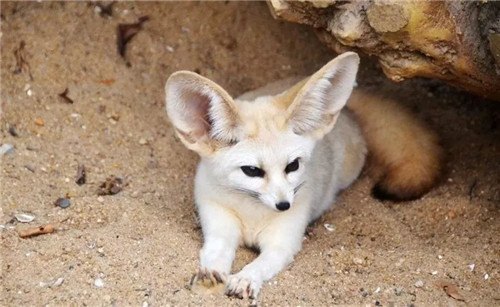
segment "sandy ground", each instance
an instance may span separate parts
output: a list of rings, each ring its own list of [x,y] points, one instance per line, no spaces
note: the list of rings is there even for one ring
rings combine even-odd
[[[193,177],[198,158],[176,139],[165,115],[163,85],[170,73],[180,69],[195,70],[219,83],[234,95],[284,77],[313,72],[335,55],[319,43],[310,28],[272,20],[265,3],[222,2],[214,3],[117,3],[113,8],[113,17],[99,16],[93,4],[83,3],[2,3],[1,142],[15,145],[14,152],[2,157],[1,178],[1,306],[50,306],[87,305],[91,306],[246,305],[245,301],[190,291],[185,285],[198,266],[198,253],[202,240],[193,205]],[[315,223],[294,263],[263,286],[260,298],[261,305],[300,306],[355,305],[412,306],[500,306],[500,106],[429,80],[411,80],[398,84],[386,80],[372,61],[363,58],[359,85],[389,93],[438,130],[448,151],[447,174],[440,185],[419,201],[397,204],[377,201],[368,194],[373,180],[364,176],[342,194],[336,206]],[[116,28],[119,23],[135,22],[145,14],[151,18],[129,44],[127,54],[129,65],[116,53]],[[96,189],[110,174],[124,177],[125,185],[120,194],[98,197]],[[31,227],[58,222],[57,232],[21,240],[17,232]],[[29,77],[28,67],[16,75],[16,58],[13,52],[25,41],[25,56],[34,80]],[[239,270],[256,255],[241,248],[233,270]],[[75,183],[77,167],[81,162],[87,169],[87,183],[81,186]],[[13,217],[19,213],[31,213],[37,218],[31,223],[17,223]],[[71,195],[71,206],[64,210],[53,203],[67,194]],[[70,104],[57,95],[66,89],[74,103]],[[8,132],[8,126],[16,127],[17,138]],[[324,224],[333,224],[334,231],[326,230]]]

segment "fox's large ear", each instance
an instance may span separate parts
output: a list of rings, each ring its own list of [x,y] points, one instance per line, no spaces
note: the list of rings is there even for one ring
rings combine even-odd
[[[236,106],[230,95],[218,85],[210,80],[195,73],[187,71],[180,71],[171,75],[167,81],[165,86],[166,96],[166,107],[167,113],[175,129],[178,136],[186,147],[203,155],[209,154],[218,146],[229,144],[237,140],[237,132],[238,114]]]
[[[340,113],[340,111],[345,105],[352,91],[354,85],[359,63],[359,56],[353,52],[346,52],[332,60],[317,72],[313,74],[300,90],[287,110],[288,123],[296,134],[310,134],[317,138],[321,138],[332,129]]]

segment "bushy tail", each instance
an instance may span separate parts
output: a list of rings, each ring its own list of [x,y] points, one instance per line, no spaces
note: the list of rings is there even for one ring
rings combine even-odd
[[[366,140],[371,161],[371,169],[379,180],[372,190],[374,196],[380,199],[401,200],[409,200],[418,198],[430,190],[440,177],[442,169],[442,152],[437,135],[395,102],[375,95],[364,93],[355,89],[348,103],[348,107],[357,117]]]

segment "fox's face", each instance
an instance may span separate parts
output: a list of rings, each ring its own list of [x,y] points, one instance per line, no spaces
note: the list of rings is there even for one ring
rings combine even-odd
[[[264,105],[267,112],[261,114],[252,121],[251,127],[244,127],[245,137],[233,145],[217,150],[205,160],[220,185],[237,192],[250,196],[274,210],[281,211],[288,210],[293,203],[295,195],[305,182],[307,167],[316,140],[309,136],[297,135],[289,126],[278,127],[276,120],[280,115],[275,113],[280,111],[272,105],[272,101],[263,100],[254,102],[238,102],[240,106],[244,104],[259,105],[248,113],[258,113]],[[259,132],[252,135],[249,130],[258,127]],[[268,128],[262,131],[263,126]]]
[[[261,96],[253,101],[233,100],[230,95],[219,86],[211,81],[194,73],[182,71],[173,74],[166,83],[167,112],[181,141],[190,149],[198,152],[207,164],[218,186],[253,198],[272,209],[278,211],[284,211],[293,206],[294,196],[306,182],[308,165],[316,142],[332,129],[341,110],[345,105],[354,85],[359,59],[355,53],[345,53],[332,61],[311,77],[300,82],[288,90],[275,96]]]

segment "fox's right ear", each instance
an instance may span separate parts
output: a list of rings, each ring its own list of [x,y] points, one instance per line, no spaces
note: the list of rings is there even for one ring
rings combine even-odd
[[[320,139],[333,128],[342,108],[345,106],[354,86],[360,59],[356,53],[352,52],[347,52],[338,56],[324,66],[309,78],[299,91],[287,110],[288,114],[288,123],[296,134],[308,134]]]
[[[236,106],[230,95],[218,85],[210,80],[195,73],[187,71],[178,71],[171,75],[167,81],[165,86],[166,98],[166,107],[167,113],[175,129],[178,136],[187,148],[197,152],[201,155],[207,155],[214,151],[216,147],[233,143],[237,140],[237,129],[239,118]]]

